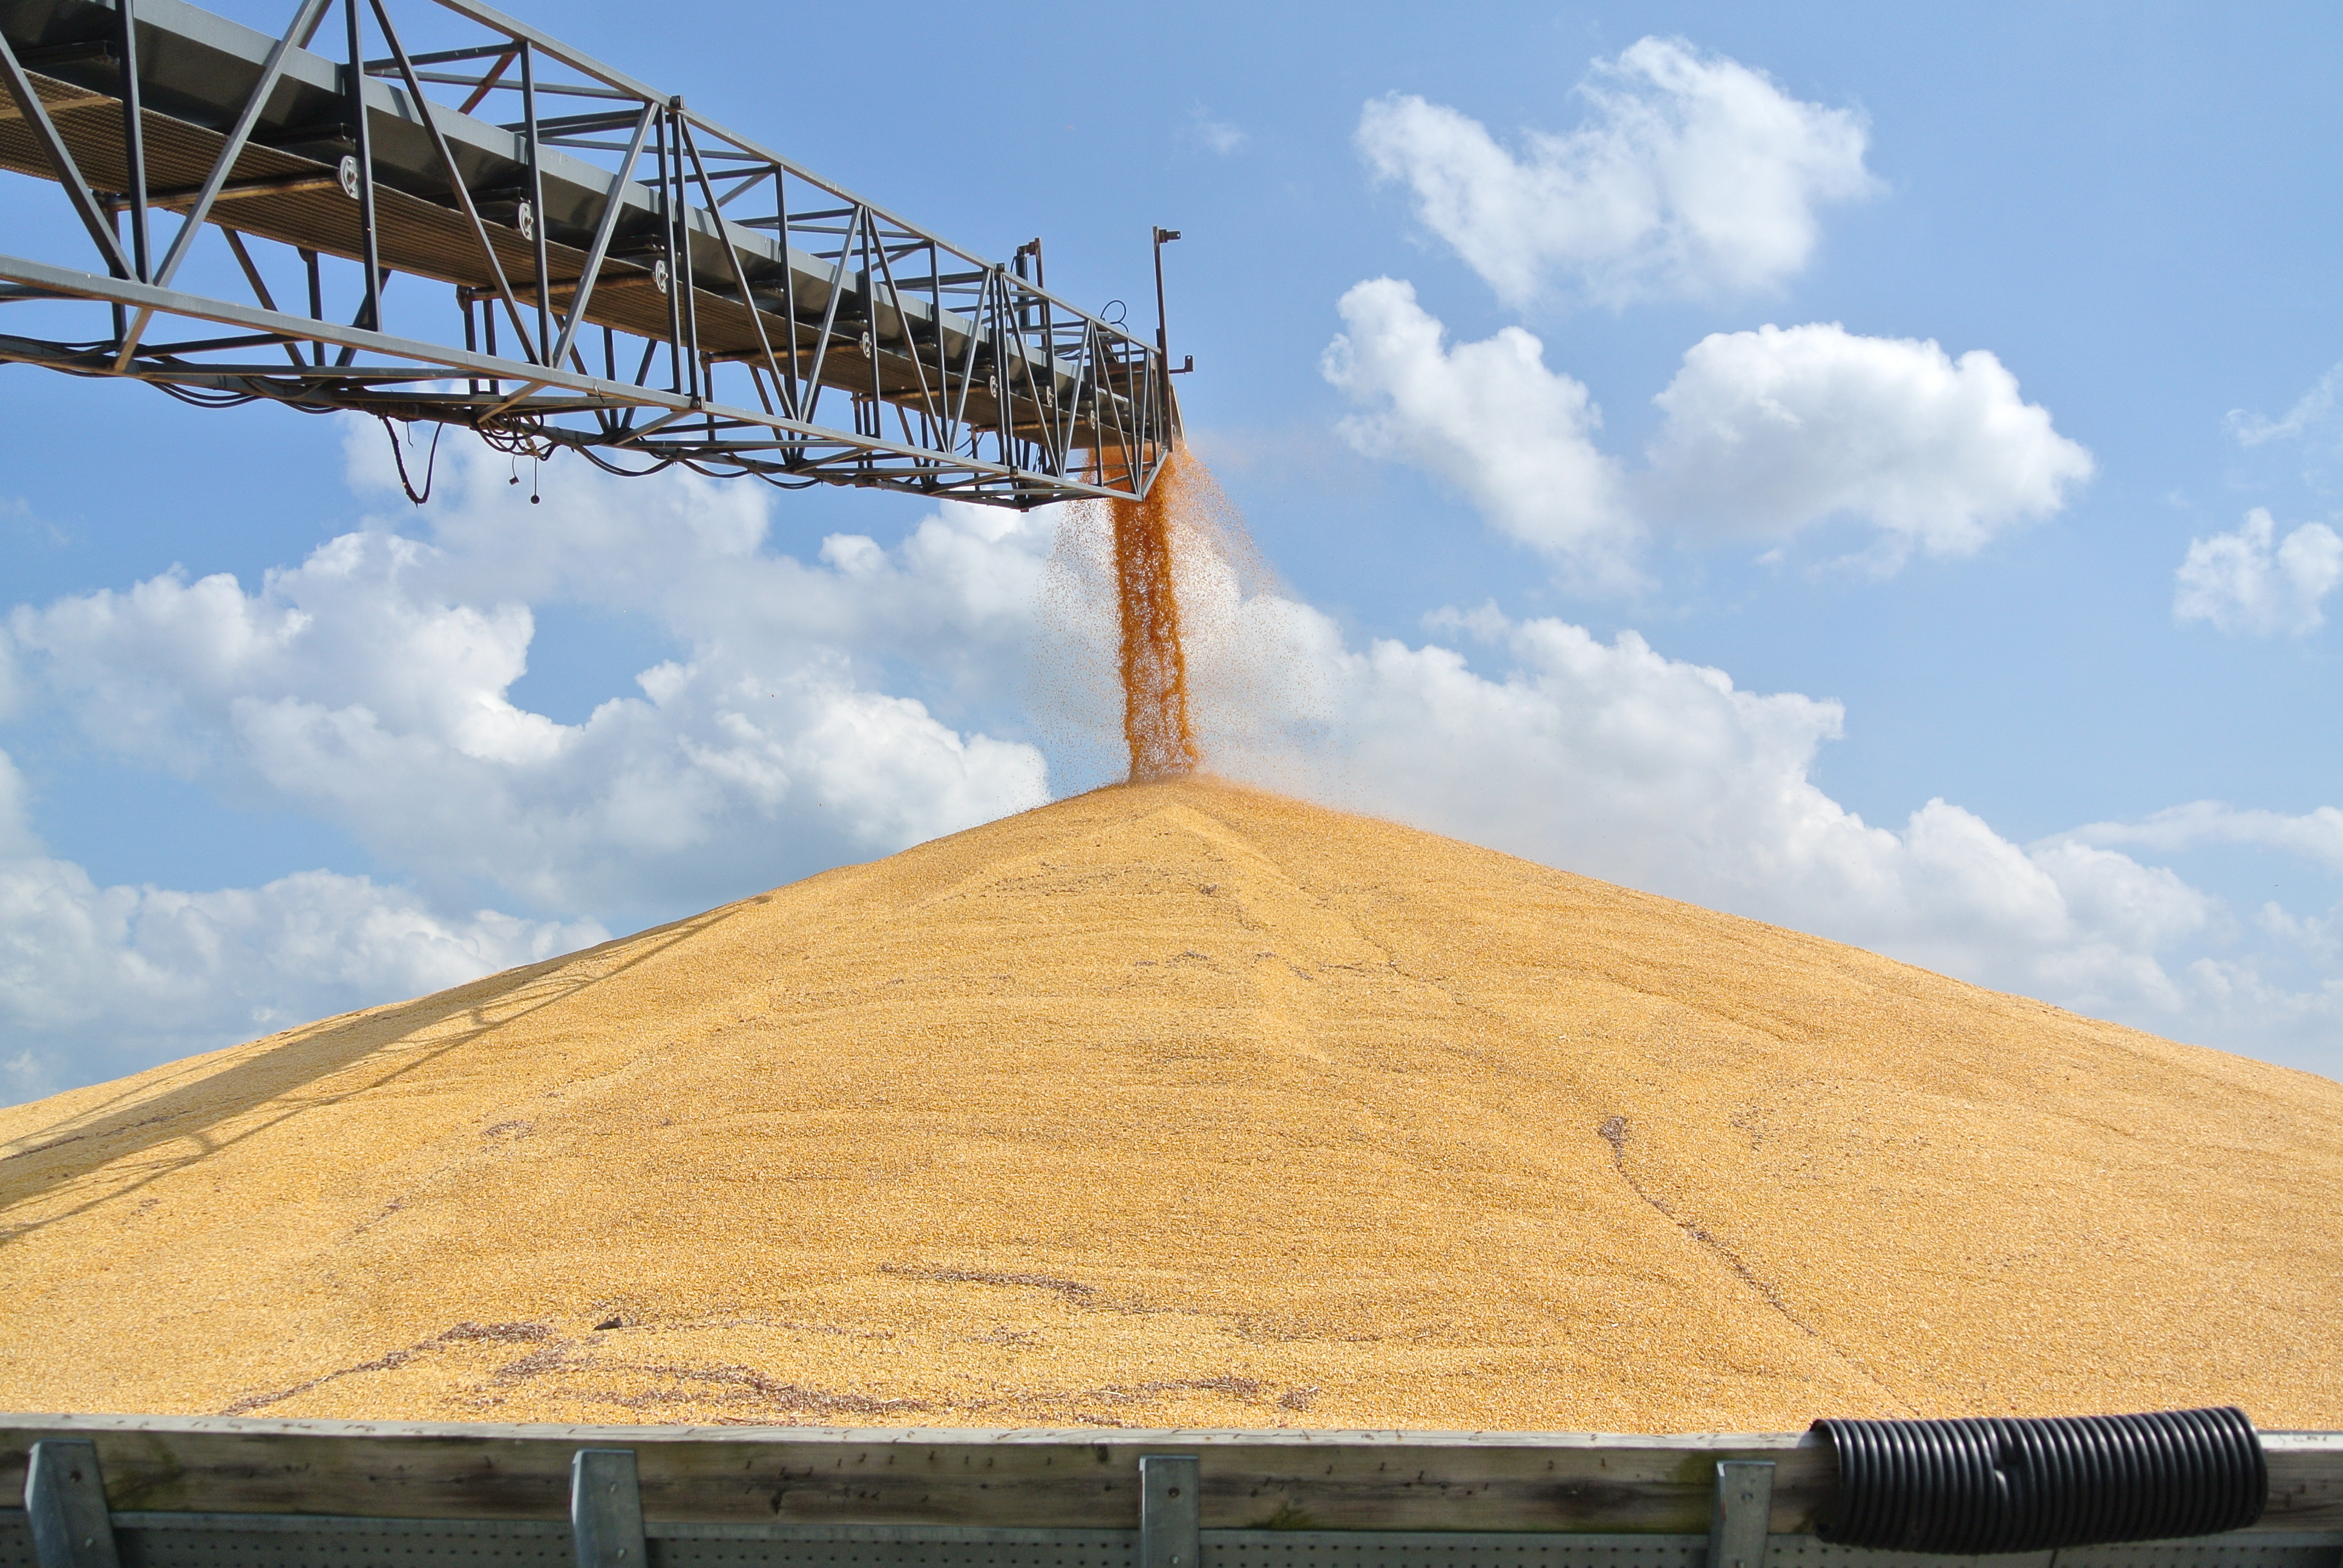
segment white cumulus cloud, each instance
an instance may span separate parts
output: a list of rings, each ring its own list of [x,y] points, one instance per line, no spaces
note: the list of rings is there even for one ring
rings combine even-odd
[[[917,659],[948,689],[956,660],[1010,654],[1049,544],[1049,521],[950,506],[892,553],[859,536],[833,536],[811,563],[764,549],[765,501],[751,488],[681,477],[610,482],[575,463],[548,467],[541,508],[505,484],[498,462],[466,447],[443,455],[430,539],[371,528],[338,537],[249,589],[224,573],[190,581],[176,575],[15,610],[7,628],[19,662],[99,745],[212,786],[257,793],[339,825],[443,900],[487,891],[538,911],[623,910],[681,913],[837,863],[880,854],[1045,799],[1045,765],[1032,746],[950,728],[920,699],[884,689],[887,660]],[[527,668],[535,600],[588,604],[659,619],[683,648],[571,725],[518,708],[507,694]]]
[[[24,780],[6,753],[0,753],[0,1103],[14,1102],[268,1033],[310,1019],[447,987],[600,941],[608,933],[595,920],[526,920],[488,910],[452,917],[436,910],[412,890],[318,869],[279,879],[260,887],[188,892],[147,886],[98,886],[80,865],[47,854],[26,819]]]
[[[1862,337],[1834,323],[1713,335],[1694,345],[1656,403],[1665,417],[1638,468],[1626,467],[1595,442],[1602,417],[1583,383],[1545,365],[1540,339],[1515,327],[1479,342],[1452,344],[1406,282],[1380,277],[1353,286],[1339,303],[1345,327],[1323,357],[1323,375],[1363,409],[1339,427],[1362,453],[1411,463],[1452,482],[1502,531],[1554,557],[1574,586],[1603,592],[1638,587],[1637,551],[1649,534],[1780,538],[1841,517],[1877,531],[1871,564],[1893,571],[1916,550],[1946,557],[1972,553],[2007,528],[2056,511],[2094,468],[2088,451],[2056,430],[2046,409],[2024,401],[2015,377],[1989,352],[1950,357],[1934,342]]]
[[[1327,615],[1206,561],[1182,574],[1181,601],[1209,759],[1222,773],[1396,819],[1556,866],[1830,937],[1966,979],[2167,1034],[2342,1073],[2343,952],[2318,949],[2315,938],[2343,917],[2239,916],[2174,871],[2084,830],[2021,845],[1957,803],[1929,799],[1897,822],[1870,823],[1833,799],[1813,779],[1818,756],[1849,722],[1838,702],[1742,689],[1725,671],[1667,657],[1631,630],[1606,642],[1560,618],[1512,619],[1490,608],[1429,616],[1421,644],[1383,638],[1354,646]],[[1101,595],[1108,578],[1100,545],[1087,540],[1093,559],[1073,579]],[[1110,690],[1098,689],[1087,723],[1103,731],[1116,721]],[[1082,622],[1092,640],[1111,636],[1111,610],[1101,602]]]
[[[1527,304],[1559,273],[1588,297],[1607,305],[1661,296],[1712,297],[1769,288],[1805,267],[1819,238],[1816,207],[1870,195],[1879,184],[1864,164],[1867,129],[1857,113],[1797,101],[1763,74],[1721,55],[1701,54],[1683,40],[1644,37],[1613,59],[1596,61],[1578,90],[1590,110],[1584,125],[1568,134],[1531,133],[1518,154],[1503,147],[1478,120],[1414,95],[1394,95],[1366,105],[1357,132],[1358,146],[1377,176],[1407,183],[1422,219],[1510,303]]]
[[[1601,419],[1584,385],[1544,366],[1541,341],[1520,327],[1508,327],[1482,342],[1449,346],[1443,325],[1419,306],[1411,284],[1381,277],[1357,285],[1342,297],[1339,307],[1347,328],[1323,357],[1323,374],[1368,412],[1342,421],[1342,435],[1363,453],[1413,463],[1458,486],[1502,531],[1563,561],[1587,588],[1614,590],[1634,587],[1640,579],[1630,561],[1636,531],[1614,464],[1593,442]]]
[[[2173,614],[2180,621],[2203,620],[2224,631],[2266,636],[2280,633],[2304,634],[2324,624],[2321,602],[2343,579],[2343,538],[2324,523],[2308,523],[2293,529],[2280,541],[2270,512],[2255,508],[2237,531],[2192,540],[2177,573]]]
[[[1895,559],[1914,548],[1939,555],[1971,554],[2011,524],[2058,511],[2069,488],[2091,476],[2093,460],[2083,446],[2057,433],[2046,408],[2024,401],[2016,378],[1990,351],[1972,350],[1953,359],[1936,342],[1858,336],[1834,323],[1714,334],[1691,347],[1673,382],[1654,398],[1666,419],[1648,455],[1647,505],[1674,523],[1721,533],[1781,538],[1833,515],[1855,518],[1880,529]]]
[[[361,528],[257,585],[171,577],[20,609],[9,625],[28,704],[69,711],[85,739],[126,758],[344,824],[412,888],[319,871],[223,894],[104,888],[45,853],[18,805],[0,818],[0,946],[12,1034],[49,1042],[14,1068],[21,1093],[97,1076],[363,1001],[387,1000],[586,940],[647,903],[678,913],[1038,802],[1048,793],[1040,750],[990,719],[1033,702],[1035,644],[1048,671],[1040,719],[1061,789],[1077,779],[1069,733],[1112,747],[1120,718],[1107,668],[1113,627],[1101,540],[1042,517],[946,508],[894,547],[837,534],[802,559],[770,546],[761,501],[744,487],[614,481],[554,464],[543,508],[512,504],[500,467],[458,459],[420,538]],[[1558,866],[1787,925],[2168,1034],[2342,1071],[2343,920],[2334,910],[2235,912],[2153,859],[2171,846],[2279,841],[2343,869],[2343,818],[2201,808],[2017,844],[1956,801],[1928,800],[1898,821],[1867,822],[1815,782],[1815,759],[1851,721],[1835,701],[1743,689],[1726,671],[1671,658],[1632,631],[1604,640],[1563,619],[1449,611],[1427,618],[1422,640],[1348,641],[1332,618],[1193,548],[1181,591],[1208,753],[1223,772],[1406,820]],[[658,620],[681,650],[575,724],[531,713],[510,695],[539,609],[562,602],[604,605]]]
[[[1318,648],[1317,682],[1332,695],[1344,746],[1316,765],[1264,748],[1258,759],[1268,779],[1302,767],[1321,792],[1347,792],[1363,807],[1571,869],[1837,938],[1969,979],[2099,1010],[2120,1010],[2173,1020],[2181,994],[2161,955],[2208,925],[2213,902],[2171,873],[2108,851],[2055,845],[2036,852],[2005,839],[1969,810],[1931,800],[1896,828],[1870,825],[1830,799],[1809,777],[1819,747],[1841,734],[1845,716],[1837,703],[1742,690],[1722,671],[1665,658],[1631,631],[1607,644],[1560,619],[1510,620],[1489,610],[1435,620],[1434,629],[1464,634],[1462,646],[1377,641],[1363,650],[1342,649],[1313,612],[1290,607],[1297,638]],[[1466,654],[1474,644],[1495,657],[1497,674],[1478,673]]]
[[[2217,801],[2199,801],[2167,809],[2130,822],[2097,822],[2073,830],[2065,836],[2083,843],[2142,845],[2170,852],[2207,844],[2254,845],[2292,854],[2343,874],[2343,809],[2324,806],[2305,813],[2286,813],[2257,809],[2238,809]]]
[[[48,854],[26,817],[19,773],[0,771],[0,1091],[19,1099],[256,1036],[319,1015],[429,991],[852,860],[870,858],[1047,799],[1046,766],[1033,745],[940,719],[937,706],[978,717],[1015,713],[1053,518],[949,505],[891,550],[859,535],[833,534],[800,558],[771,548],[760,489],[678,476],[619,482],[570,462],[547,467],[542,507],[507,484],[502,458],[451,443],[439,456],[439,501],[397,521],[428,530],[418,538],[377,522],[336,538],[256,584],[168,572],[130,586],[15,607],[0,631],[0,698],[13,693],[17,719],[55,719],[121,761],[340,826],[407,881],[389,886],[324,869],[209,892],[97,885],[80,866]],[[657,625],[677,649],[571,724],[529,710],[510,694],[528,666],[538,609],[578,605]],[[348,447],[355,483],[379,494],[391,481],[377,427],[355,425]]]

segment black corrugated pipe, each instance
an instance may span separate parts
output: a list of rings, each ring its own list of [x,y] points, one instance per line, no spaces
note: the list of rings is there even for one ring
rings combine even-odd
[[[1922,1421],[1828,1419],[1813,1423],[1835,1454],[1839,1486],[1818,1517],[1815,1534],[1825,1542],[1852,1546],[1965,1555],[2036,1552],[2082,1545],[2207,1535],[2251,1525],[2262,1515],[2268,1494],[2267,1463],[2258,1435],[2243,1410],[2224,1408],[2093,1417]]]

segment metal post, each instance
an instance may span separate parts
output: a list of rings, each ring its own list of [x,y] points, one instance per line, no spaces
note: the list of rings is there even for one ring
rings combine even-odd
[[[117,48],[122,78],[125,151],[126,166],[126,189],[130,217],[130,236],[134,276],[140,281],[151,281],[145,140],[134,0],[116,0],[118,24]]]
[[[316,250],[301,246],[297,252],[305,266],[310,317],[319,321],[324,321],[323,293],[319,255]],[[321,367],[326,363],[326,345],[322,339],[313,341],[312,361],[314,365]]]
[[[789,216],[787,203],[787,171],[779,164],[773,166],[774,196],[776,215],[775,232],[784,261],[781,270],[783,318],[788,324],[787,393],[783,404],[785,415],[792,418],[807,418],[802,410],[804,399],[799,390],[798,365],[799,351],[798,338],[799,322],[795,286],[795,268],[787,262],[789,241]]]
[[[33,1443],[26,1472],[25,1503],[38,1568],[120,1568],[96,1444],[88,1440],[51,1440]]]
[[[1008,346],[1014,306],[1006,271],[996,265],[989,270],[987,281],[992,303],[990,320],[991,357],[988,380],[995,404],[995,430],[998,461],[1005,467],[1014,468],[1015,457],[1011,405]]]
[[[860,306],[862,316],[861,347],[869,364],[871,406],[871,435],[875,437],[883,432],[883,418],[880,410],[884,398],[879,362],[878,266],[873,261],[874,254],[883,256],[885,246],[874,222],[864,225],[861,260]]]
[[[1161,256],[1162,245],[1181,239],[1181,231],[1155,226],[1153,255],[1159,322],[1157,336],[1160,401],[1151,424],[1160,422],[1168,435],[1171,422],[1172,391],[1170,380],[1171,369],[1168,347],[1168,331]],[[1140,480],[1135,487],[1144,488],[1144,480]]]
[[[466,352],[478,353],[479,347],[476,325],[473,314],[473,291],[468,286],[458,286],[456,291],[463,319]],[[468,393],[477,397],[479,394],[480,384],[477,377],[468,380]]]
[[[680,314],[679,319],[685,341],[681,348],[692,371],[688,386],[679,388],[695,398],[708,396],[701,376],[701,357],[699,338],[689,216],[689,208],[685,160],[684,102],[680,95],[670,100],[673,128],[674,204],[672,207],[675,258],[670,273],[670,285]],[[752,299],[747,305],[754,309]]]
[[[377,206],[369,123],[365,102],[365,59],[362,47],[362,21],[358,0],[344,0],[347,23],[350,130],[357,166],[365,287],[361,324],[366,330],[381,331],[380,272]]]
[[[683,349],[684,327],[679,289],[681,285],[677,251],[677,225],[675,185],[669,175],[672,106],[662,106],[657,120],[658,140],[655,146],[662,223],[662,259],[665,263],[668,286],[666,293],[669,321],[668,341],[670,361],[670,389],[679,395],[684,392]]]
[[[630,1449],[580,1449],[573,1455],[571,1517],[577,1568],[644,1568],[647,1561],[636,1453]]]
[[[533,65],[533,49],[525,38],[519,45],[528,179],[529,236],[533,240],[537,286],[538,328],[538,342],[541,347],[552,340],[548,246],[540,163],[540,143]],[[545,363],[557,365],[560,361],[548,352]]]
[[[1164,366],[1168,369],[1168,326],[1165,308],[1165,296],[1161,256],[1163,244],[1179,240],[1182,236],[1182,232],[1156,226],[1152,228],[1154,276],[1158,303],[1159,324],[1157,335],[1157,346]]]
[[[1038,288],[1045,286],[1041,278],[1041,241],[1038,237],[1016,247],[1012,257],[1015,273],[1020,281],[1031,276]],[[1021,299],[1018,319],[1021,330],[1030,330],[1031,326],[1031,307]],[[1033,270],[1030,275],[1026,265],[1029,256],[1033,260]]]
[[[1141,1458],[1141,1543],[1139,1568],[1200,1568],[1200,1498],[1199,1459],[1193,1455],[1148,1455]]]
[[[1706,1568],[1764,1568],[1775,1468],[1774,1462],[1725,1461],[1716,1463],[1716,1489]]]

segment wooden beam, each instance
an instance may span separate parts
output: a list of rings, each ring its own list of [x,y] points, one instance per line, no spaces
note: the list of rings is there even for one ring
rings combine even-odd
[[[1770,1527],[1775,1533],[1805,1533],[1834,1480],[1829,1452],[1808,1434],[1640,1435],[1373,1432],[1029,1431],[449,1425],[83,1415],[0,1415],[0,1498],[21,1490],[29,1444],[45,1437],[86,1437],[96,1443],[115,1510],[348,1514],[408,1518],[566,1520],[573,1455],[581,1446],[636,1451],[644,1516],[655,1522],[933,1524],[1053,1528],[1138,1526],[1140,1456],[1151,1452],[1197,1453],[1201,1460],[1203,1527],[1440,1530],[1701,1533],[1708,1530],[1718,1460],[1769,1459],[1777,1465]],[[2272,1479],[2266,1531],[2343,1530],[2343,1433],[2266,1433]]]

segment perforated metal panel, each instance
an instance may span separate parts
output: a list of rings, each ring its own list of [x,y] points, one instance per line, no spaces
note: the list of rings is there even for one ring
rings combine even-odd
[[[1778,1535],[1770,1538],[1765,1568],[2343,1568],[2343,1543],[2335,1535],[2287,1535],[2272,1533],[2195,1538],[2182,1541],[2092,1546],[2027,1554],[1959,1556],[1882,1551],[1831,1545],[1809,1536]]]
[[[26,1513],[21,1509],[0,1509],[0,1568],[37,1568]]]
[[[491,1564],[503,1568],[574,1568],[573,1550],[567,1522],[428,1521],[333,1517],[123,1513],[116,1515],[116,1539],[124,1568],[437,1568]]]
[[[652,1568],[1135,1568],[1138,1555],[1137,1531],[1028,1530],[904,1526],[794,1526],[655,1524],[649,1527]]]
[[[1765,1568],[2053,1568],[2055,1553],[1954,1555],[1911,1553],[1832,1545],[1808,1536],[1776,1535],[1769,1538]]]
[[[567,1522],[461,1522],[272,1515],[123,1513],[115,1519],[125,1568],[399,1568],[403,1565],[572,1566],[572,1547]],[[1137,1568],[1137,1532],[1129,1530],[1009,1530],[903,1525],[833,1526],[653,1523],[649,1528],[650,1568]],[[1704,1568],[1708,1538],[1701,1535],[1556,1534],[1213,1530],[1202,1533],[1202,1568]],[[1769,1540],[1765,1568],[2343,1568],[2343,1534],[2260,1534],[2074,1549],[2057,1553],[1967,1558],[1836,1548],[1806,1536],[1775,1535]],[[0,1568],[37,1568],[23,1511],[0,1508]]]
[[[1326,1532],[1264,1530],[1261,1531],[1207,1531],[1202,1533],[1203,1568],[1702,1568],[1707,1553],[1706,1535]]]
[[[2343,1544],[2332,1534],[2288,1535],[2272,1533],[2166,1542],[2073,1548],[2056,1553],[2056,1568],[2337,1568],[2343,1563]]]

